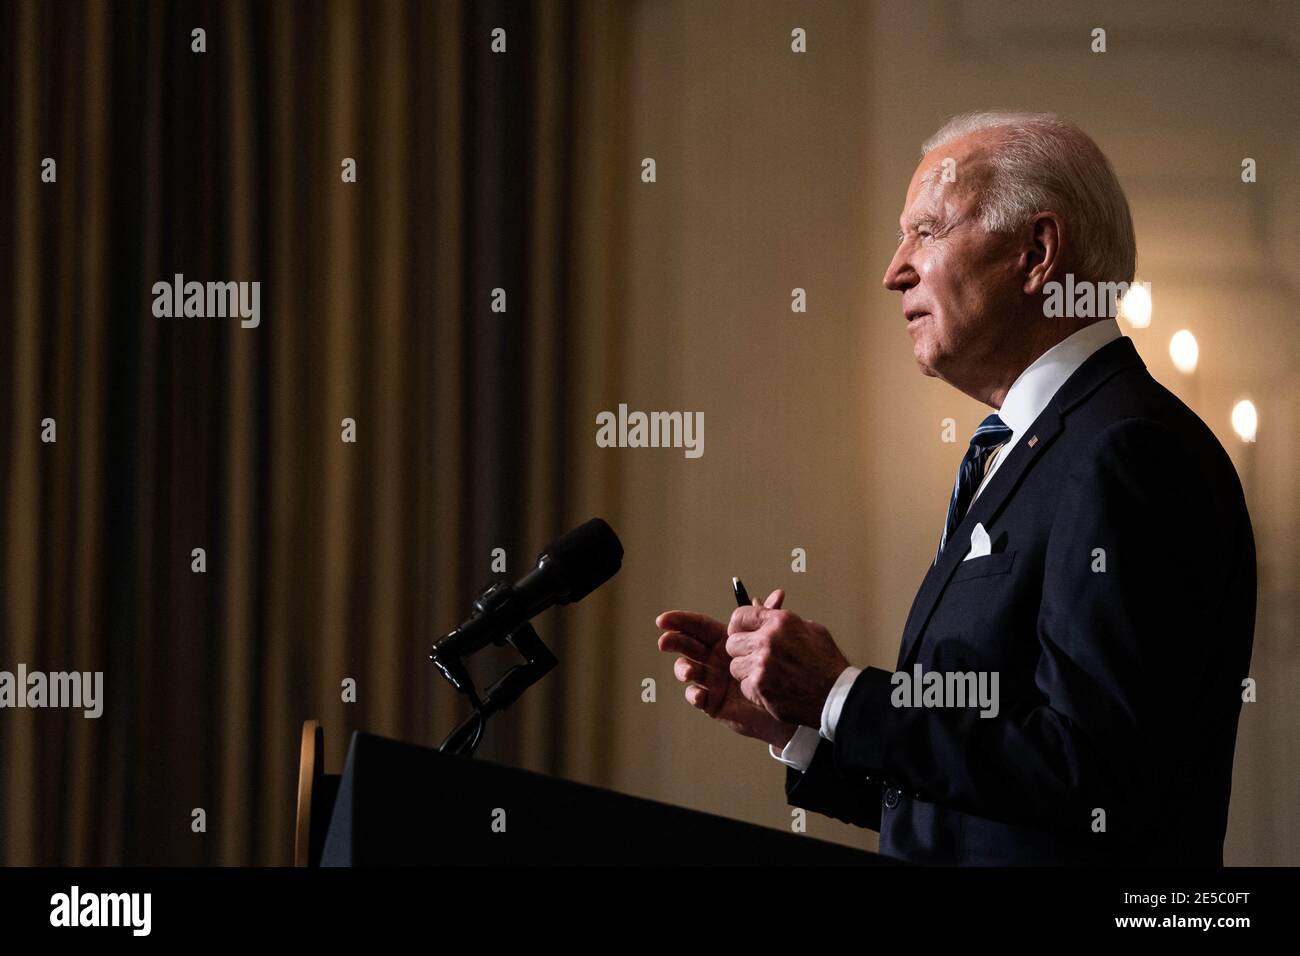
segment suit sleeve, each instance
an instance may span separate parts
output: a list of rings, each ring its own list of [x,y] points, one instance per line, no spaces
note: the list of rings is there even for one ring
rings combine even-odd
[[[836,769],[832,742],[822,738],[806,771],[801,772],[793,768],[786,768],[786,791],[788,803],[862,827],[879,831],[881,816],[881,784],[864,778],[860,774],[853,777],[847,776]]]
[[[1035,634],[1024,635],[1039,645],[1033,687],[986,718],[975,708],[893,707],[891,673],[870,667],[858,677],[846,701],[834,743],[833,764],[842,775],[882,779],[921,799],[1013,824],[1086,832],[1098,807],[1106,812],[1106,833],[1124,834],[1145,825],[1137,808],[1157,805],[1149,797],[1172,758],[1169,743],[1186,739],[1196,723],[1196,686],[1202,683],[1208,653],[1206,627],[1214,592],[1215,550],[1228,546],[1216,533],[1200,495],[1208,485],[1196,473],[1190,456],[1163,425],[1137,418],[1113,424],[1096,438],[1063,485],[1044,556],[1043,587]]]

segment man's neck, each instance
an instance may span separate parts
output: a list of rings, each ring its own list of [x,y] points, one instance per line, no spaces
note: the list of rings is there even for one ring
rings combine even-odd
[[[1000,374],[991,382],[985,382],[979,391],[962,390],[967,394],[997,410],[1001,409],[1012,386],[1025,370],[1049,350],[1089,324],[1075,321],[1043,323],[1042,317],[1038,316],[1040,334],[1026,341],[1018,342],[1004,342],[997,352],[1008,359],[1001,367]]]

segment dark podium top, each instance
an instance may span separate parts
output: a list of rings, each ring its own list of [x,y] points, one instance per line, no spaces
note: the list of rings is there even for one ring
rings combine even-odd
[[[364,733],[353,734],[321,854],[322,866],[377,865],[527,865],[531,864],[730,865],[772,864],[859,865],[887,862],[869,852],[484,761],[449,754]]]

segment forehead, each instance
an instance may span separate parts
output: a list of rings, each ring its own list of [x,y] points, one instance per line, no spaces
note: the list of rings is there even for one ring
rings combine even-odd
[[[902,219],[906,220],[911,215],[928,214],[940,209],[953,206],[962,207],[973,200],[977,184],[986,175],[983,160],[986,156],[989,137],[987,131],[955,139],[936,147],[922,157],[913,174],[906,196]]]

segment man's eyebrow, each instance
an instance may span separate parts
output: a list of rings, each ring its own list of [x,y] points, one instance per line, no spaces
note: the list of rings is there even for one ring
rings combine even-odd
[[[937,221],[932,215],[926,215],[915,218],[908,224],[908,228],[912,230],[918,230],[924,227],[928,227],[932,229],[936,226]],[[900,228],[896,235],[900,243],[904,237],[904,230]]]

